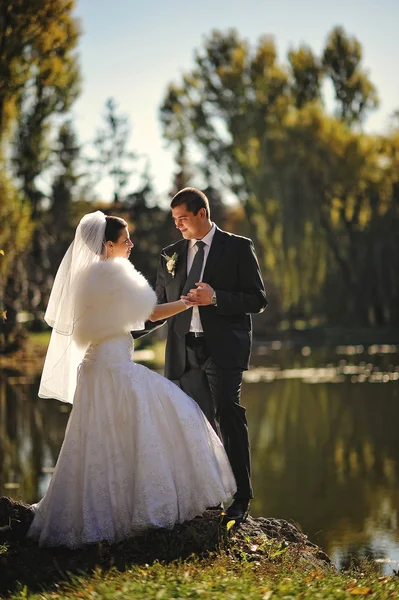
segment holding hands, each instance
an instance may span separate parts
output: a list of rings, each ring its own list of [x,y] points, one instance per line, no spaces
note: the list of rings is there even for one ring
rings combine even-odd
[[[208,284],[203,282],[198,282],[195,284],[197,287],[190,290],[185,296],[181,296],[181,299],[185,302],[190,303],[190,305],[205,306],[210,305],[215,303],[213,299],[214,297],[214,291],[212,287]]]

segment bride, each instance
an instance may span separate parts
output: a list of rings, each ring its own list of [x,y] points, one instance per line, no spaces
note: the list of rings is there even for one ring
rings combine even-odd
[[[37,539],[40,545],[75,547],[104,540],[114,543],[152,527],[169,528],[202,513],[205,509],[230,499],[236,490],[235,481],[223,447],[198,405],[170,381],[133,361],[133,341],[129,331],[144,328],[144,321],[164,319],[187,309],[187,303],[180,301],[156,306],[156,295],[146,280],[128,260],[132,246],[125,220],[98,211],[84,216],[77,227],[75,238],[64,258],[57,273],[45,317],[53,329],[40,384],[39,396],[73,403],[60,454],[48,489],[42,500],[33,507],[35,515],[27,536]]]

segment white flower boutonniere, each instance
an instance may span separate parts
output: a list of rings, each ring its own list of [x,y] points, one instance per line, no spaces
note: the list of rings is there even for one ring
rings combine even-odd
[[[165,254],[161,255],[165,258],[166,262],[166,266],[168,273],[170,273],[174,278],[175,274],[178,257],[178,255],[176,252],[171,256],[169,256]]]

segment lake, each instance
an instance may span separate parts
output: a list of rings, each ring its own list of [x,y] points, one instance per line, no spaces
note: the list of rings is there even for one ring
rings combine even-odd
[[[251,444],[253,479],[255,495],[251,508],[251,515],[283,518],[297,523],[311,540],[323,548],[339,567],[348,565],[352,557],[371,557],[380,562],[384,572],[399,568],[399,537],[398,526],[399,494],[399,348],[393,345],[343,346],[327,349],[300,348],[296,350],[282,347],[279,341],[269,345],[259,344],[255,349],[251,368],[245,375],[242,400],[247,409]],[[23,376],[17,370],[0,370],[0,495],[8,495],[31,503],[38,500],[46,490],[62,441],[70,409],[70,405],[37,398],[39,376]]]

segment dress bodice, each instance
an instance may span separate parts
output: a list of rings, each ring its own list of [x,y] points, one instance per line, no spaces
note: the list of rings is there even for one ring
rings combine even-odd
[[[125,333],[90,345],[87,350],[83,359],[82,363],[105,362],[109,364],[116,363],[130,362],[133,358],[134,345],[134,341],[130,333]]]

